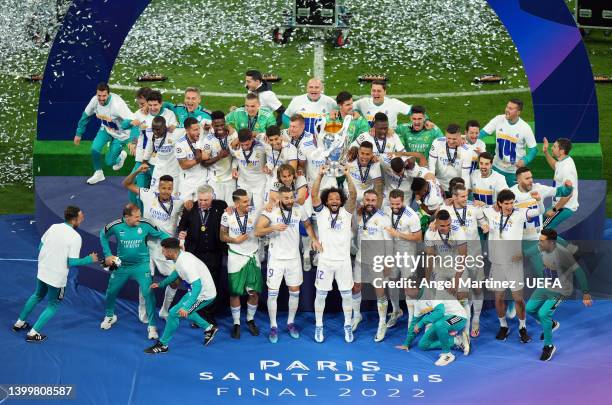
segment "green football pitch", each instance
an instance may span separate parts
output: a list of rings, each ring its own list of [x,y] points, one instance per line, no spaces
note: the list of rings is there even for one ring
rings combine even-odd
[[[135,108],[132,87],[140,86],[135,78],[146,71],[168,75],[168,81],[152,84],[165,90],[164,97],[175,102],[182,102],[181,89],[193,85],[210,94],[202,97],[205,108],[227,110],[233,105],[241,105],[243,98],[234,95],[244,93],[243,80],[244,71],[253,68],[277,74],[283,79],[272,87],[277,94],[290,96],[303,93],[307,79],[323,71],[326,94],[333,96],[344,89],[358,96],[368,94],[369,86],[358,83],[358,76],[365,73],[384,73],[390,78],[388,94],[398,96],[407,103],[425,105],[433,121],[442,127],[451,122],[463,123],[469,119],[477,119],[483,124],[495,115],[502,113],[507,99],[517,97],[525,101],[524,120],[533,121],[533,112],[528,85],[518,54],[503,26],[484,0],[474,1],[357,1],[347,2],[353,14],[353,26],[350,46],[340,49],[334,48],[329,40],[316,40],[311,32],[298,32],[287,45],[273,44],[270,34],[272,28],[283,21],[281,11],[287,2],[272,0],[254,1],[247,10],[239,0],[153,0],[126,40],[110,78],[111,87]],[[37,46],[25,46],[16,50],[12,48],[0,64],[0,191],[3,195],[0,213],[29,213],[34,211],[32,168],[33,143],[36,136],[36,113],[40,86],[15,76],[43,70],[48,49]],[[612,143],[609,136],[612,125],[612,84],[601,84],[597,86],[604,179],[612,181]],[[594,73],[612,75],[612,39],[594,30],[585,40]],[[506,79],[502,84],[474,85],[473,78],[485,73],[499,73]],[[608,192],[608,216],[612,216],[612,192]],[[65,140],[72,139],[74,134],[68,133]]]

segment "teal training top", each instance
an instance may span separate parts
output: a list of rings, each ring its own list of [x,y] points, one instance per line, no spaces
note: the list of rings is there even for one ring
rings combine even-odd
[[[105,257],[111,256],[112,254],[109,244],[109,237],[115,236],[118,246],[117,251],[117,255],[121,260],[123,265],[129,265],[149,263],[149,250],[146,243],[148,238],[166,239],[170,236],[159,229],[150,222],[142,218],[137,226],[129,226],[122,217],[106,225],[100,232],[100,239]]]
[[[189,112],[186,106],[182,104],[173,104],[169,102],[164,102],[161,107],[167,108],[176,114],[178,124],[178,128],[184,128],[184,122],[186,118],[193,117],[197,119],[200,123],[204,120],[210,121],[211,119],[210,113],[199,105],[193,112]]]

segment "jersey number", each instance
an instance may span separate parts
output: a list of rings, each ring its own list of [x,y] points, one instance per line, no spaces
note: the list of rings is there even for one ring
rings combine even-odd
[[[505,157],[509,157],[510,163],[514,164],[516,160],[516,143],[510,141],[505,139],[497,138],[498,150],[498,156],[502,161]]]

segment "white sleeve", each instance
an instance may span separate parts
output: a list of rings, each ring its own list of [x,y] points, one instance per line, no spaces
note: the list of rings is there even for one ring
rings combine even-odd
[[[286,149],[287,153],[286,160],[289,161],[297,160],[298,158],[298,153],[297,148],[295,148],[292,144],[291,147],[287,147]]]
[[[270,106],[273,111],[276,111],[280,106],[281,108],[282,104],[276,95],[273,91],[265,91],[263,92],[258,94],[260,101],[262,105]]]
[[[409,105],[405,103],[398,99],[393,99],[394,106],[398,114],[409,115],[411,110],[411,105]]]
[[[436,147],[437,143],[438,142],[434,141],[430,149],[428,161],[428,167],[429,171],[435,174],[436,165],[437,159],[437,151]]]
[[[178,143],[175,148],[175,155],[178,160],[186,159],[187,157],[187,152],[184,148],[189,146],[181,142],[182,143]]]
[[[169,109],[164,110],[166,111],[164,115],[166,119],[166,125],[167,127],[174,126],[178,126],[178,122],[176,116],[173,111],[172,111]]]
[[[487,123],[482,129],[482,130],[488,134],[494,134],[498,124],[498,117],[500,116],[496,116]]]
[[[229,218],[227,213],[225,212],[224,212],[221,219],[220,225],[224,227],[229,228]]]
[[[502,190],[507,189],[509,188],[506,181],[505,177],[503,175],[499,175],[497,178],[496,186],[495,190],[496,196]]]
[[[134,119],[134,115],[124,100],[120,98],[118,101],[117,108],[117,115],[123,120],[128,120],[132,121]]]
[[[375,162],[371,167],[372,169],[370,175],[373,180],[381,178],[382,174],[380,162]]]
[[[551,198],[555,196],[557,191],[557,189],[556,188],[544,185],[540,185],[540,187],[539,191],[542,199],[547,198]]]
[[[155,141],[153,136],[147,144],[144,150],[143,159],[144,160],[148,161],[151,158],[153,150],[153,144]]]
[[[95,96],[94,95],[87,105],[84,111],[88,116],[95,114],[97,105],[98,105],[97,97]]]
[[[405,148],[399,137],[395,132],[393,135],[394,141],[396,148],[395,152],[401,152],[405,151]]]
[[[289,117],[290,117],[297,112],[296,104],[297,104],[296,100],[298,96],[292,99],[284,113],[286,115]]]
[[[526,123],[525,124],[525,134],[524,134],[526,145],[529,148],[537,147],[537,142],[536,142],[534,134],[530,126]]]
[[[354,106],[353,110],[359,112],[363,117],[363,108],[362,104],[367,100],[367,97],[364,97],[354,102]]]
[[[310,218],[306,212],[303,206],[299,206],[300,217],[300,221],[304,222]]]
[[[74,258],[78,259],[79,258],[82,242],[81,236],[77,234],[73,238],[70,243],[69,249],[68,258]]]

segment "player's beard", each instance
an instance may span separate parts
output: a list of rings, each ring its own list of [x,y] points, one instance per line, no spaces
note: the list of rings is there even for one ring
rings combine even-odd
[[[367,204],[369,205],[365,205],[366,212],[370,214],[374,214],[372,213],[376,212],[376,207],[375,205]]]
[[[285,204],[281,202],[280,204],[282,209],[286,211],[290,211],[293,207],[293,204],[285,205]]]
[[[392,208],[392,212],[395,214],[399,214],[404,207],[402,206],[403,207],[396,208]]]

